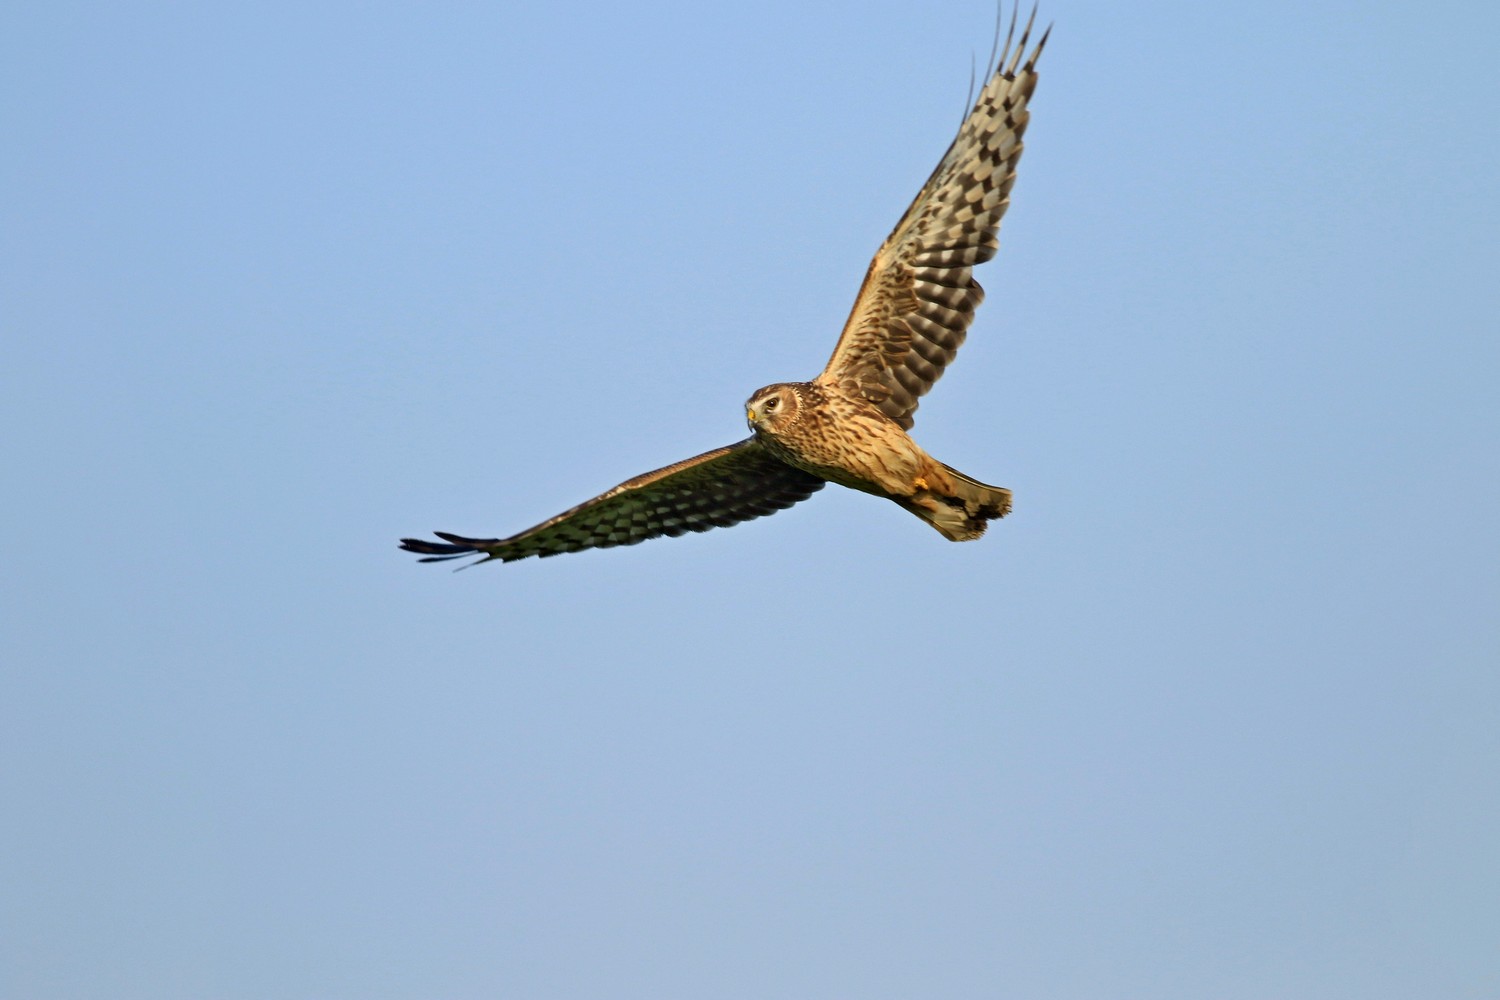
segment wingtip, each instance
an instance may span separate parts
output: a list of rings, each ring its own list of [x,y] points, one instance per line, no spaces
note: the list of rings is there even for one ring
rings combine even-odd
[[[1038,56],[1040,55],[1048,40],[1056,22],[1049,22],[1043,31],[1038,41],[1028,62],[1028,66],[1034,67]]]
[[[474,540],[463,539],[440,532],[434,532],[448,544],[413,538],[401,538],[397,547],[405,551],[431,556],[449,557],[467,554],[477,551],[476,546],[468,543]]]

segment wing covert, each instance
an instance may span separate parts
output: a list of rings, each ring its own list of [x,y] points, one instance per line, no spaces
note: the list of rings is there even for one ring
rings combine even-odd
[[[598,496],[515,535],[501,539],[474,539],[437,531],[445,543],[402,538],[400,548],[426,556],[422,562],[442,561],[469,555],[483,555],[485,560],[511,561],[532,556],[543,557],[589,549],[635,544],[648,539],[725,527],[776,512],[808,498],[824,486],[826,481],[778,460],[752,437],[631,479]]]
[[[1051,29],[1026,53],[1035,16],[1034,12],[1013,49],[1015,18],[995,70],[941,161],[873,259],[834,352],[819,379],[875,403],[886,415],[909,431],[919,401],[955,357],[984,293],[971,274],[974,266],[992,258],[998,249],[998,229],[1008,205],[1029,113],[1026,105],[1037,83],[1036,63]]]

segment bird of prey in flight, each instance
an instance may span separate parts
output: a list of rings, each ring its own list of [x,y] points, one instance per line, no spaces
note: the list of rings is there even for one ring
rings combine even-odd
[[[1017,40],[1015,15],[995,69],[942,159],[875,255],[827,366],[811,381],[772,384],[753,393],[745,405],[750,437],[631,479],[532,528],[506,538],[471,538],[438,531],[441,542],[404,538],[400,547],[433,562],[472,556],[507,561],[622,545],[731,525],[791,507],[832,482],[894,501],[955,542],[980,538],[990,520],[1004,517],[1011,509],[1011,491],[978,482],[928,455],[908,434],[919,402],[955,357],[984,294],[971,271],[997,253],[999,225],[1008,206],[1047,32],[1028,50],[1035,12]]]

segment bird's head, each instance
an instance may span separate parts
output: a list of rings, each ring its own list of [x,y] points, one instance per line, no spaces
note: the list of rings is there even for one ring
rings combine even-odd
[[[775,435],[794,424],[800,416],[802,397],[796,386],[784,383],[767,386],[755,392],[746,403],[747,422],[752,431]]]

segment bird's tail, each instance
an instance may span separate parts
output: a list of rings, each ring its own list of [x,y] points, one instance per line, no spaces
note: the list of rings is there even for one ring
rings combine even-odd
[[[951,541],[967,541],[979,538],[985,531],[988,521],[1004,517],[1012,508],[1011,490],[981,483],[942,463],[936,463],[946,474],[945,490],[936,482],[932,483],[933,489],[922,491],[911,497],[897,500],[901,505],[926,521]]]

